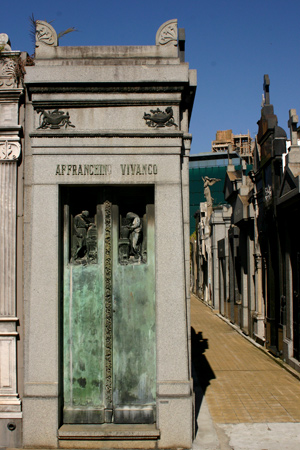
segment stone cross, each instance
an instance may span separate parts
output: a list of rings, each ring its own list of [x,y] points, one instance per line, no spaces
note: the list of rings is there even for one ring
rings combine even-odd
[[[292,146],[297,146],[297,130],[298,116],[296,113],[296,109],[290,109],[289,112],[289,117],[288,126],[290,130],[291,147]]]
[[[269,90],[270,82],[269,77],[266,73],[264,76],[264,82],[263,86],[265,99],[265,105],[269,105],[270,103],[270,97]]]

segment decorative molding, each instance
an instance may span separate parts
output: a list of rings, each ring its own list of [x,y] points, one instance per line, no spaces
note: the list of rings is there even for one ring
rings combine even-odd
[[[105,215],[104,213],[105,221],[105,245],[104,268],[104,283],[105,292],[104,296],[105,304],[105,381],[105,388],[106,408],[112,408],[112,369],[113,371],[112,363],[113,359],[112,354],[112,247],[111,239],[112,229],[112,206],[109,201],[105,201],[104,205]]]
[[[156,129],[154,130],[141,131],[139,130],[134,131],[110,130],[97,131],[85,130],[77,131],[62,130],[61,132],[57,132],[56,130],[46,133],[41,130],[33,132],[29,134],[30,138],[62,138],[68,137],[75,138],[100,138],[113,137],[122,139],[127,138],[149,138],[153,139],[170,138],[183,138],[184,132],[180,130],[164,130],[164,132],[160,132]]]
[[[73,99],[64,100],[63,102],[60,100],[33,100],[33,104],[35,109],[46,109],[62,108],[62,102],[64,108],[88,107],[92,107],[117,106],[141,106],[145,107],[145,99],[142,98],[138,99],[127,98],[117,99],[96,99],[90,98],[83,101],[74,97]],[[169,98],[164,100],[160,99],[154,100],[151,99],[151,106],[168,106],[171,102],[175,105],[180,105],[182,99],[178,98],[179,99]]]
[[[18,159],[20,155],[21,151],[21,147],[19,142],[18,142],[6,140],[4,141],[0,141],[0,161],[4,162],[9,161],[14,161]]]
[[[56,109],[54,111],[50,112],[51,111],[46,111],[43,109],[37,109],[37,113],[40,113],[39,126],[37,129],[59,129],[63,127],[67,128],[69,126],[75,128],[75,126],[71,123],[69,113]]]
[[[36,23],[36,47],[40,47],[40,44],[50,46],[57,46],[58,44],[58,40],[56,32],[54,29],[48,22],[37,20]]]
[[[143,117],[149,127],[161,128],[162,127],[169,127],[173,126],[178,127],[174,120],[172,107],[167,107],[164,112],[162,111],[158,108],[155,110],[151,110],[149,111],[153,114],[147,113],[145,112]]]
[[[168,45],[172,45],[177,46],[178,34],[178,32],[177,19],[173,19],[168,21],[161,25],[161,26],[158,30],[156,36],[156,45],[166,46]]]
[[[106,85],[92,86],[81,85],[73,86],[32,86],[28,85],[28,89],[31,94],[37,93],[89,93],[141,93],[180,93],[184,91],[184,86],[175,84],[173,85],[166,83],[166,85],[148,86],[141,86],[137,85],[135,86],[105,86]]]

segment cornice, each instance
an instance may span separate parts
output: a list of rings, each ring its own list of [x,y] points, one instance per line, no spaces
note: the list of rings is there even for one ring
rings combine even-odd
[[[56,84],[50,85],[50,84],[41,86],[37,85],[27,85],[27,88],[30,94],[37,93],[84,93],[88,92],[95,93],[175,93],[182,93],[185,87],[184,83],[180,83],[180,85],[174,84],[176,85],[169,84],[163,85],[161,84],[157,85],[153,84],[149,85],[107,85],[103,84],[95,85],[83,84],[63,85]]]
[[[75,138],[73,139],[80,138],[103,137],[132,138],[185,138],[189,139],[189,135],[186,135],[183,131],[177,130],[171,131],[171,130],[160,132],[156,130],[150,130],[144,131],[136,130],[138,131],[106,130],[93,131],[85,130],[52,130],[39,130],[29,133],[30,138]]]

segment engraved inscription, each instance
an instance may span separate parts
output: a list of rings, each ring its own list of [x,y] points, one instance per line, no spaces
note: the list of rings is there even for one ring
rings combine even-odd
[[[56,164],[55,175],[60,176],[108,176],[112,174],[112,164]],[[120,164],[121,174],[123,176],[134,176],[157,175],[158,173],[158,168],[157,164]]]
[[[112,165],[94,164],[78,164],[80,165],[74,164],[57,164],[55,175],[62,175],[75,176],[79,175],[81,176],[96,175],[100,176],[105,175],[110,175],[112,172]]]
[[[121,167],[121,171],[123,176],[128,175],[156,175],[158,172],[158,168],[156,164],[121,164],[120,167]]]

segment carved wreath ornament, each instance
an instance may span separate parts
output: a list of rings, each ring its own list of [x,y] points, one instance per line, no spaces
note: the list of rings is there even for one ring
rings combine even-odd
[[[149,127],[157,127],[155,128],[164,127],[168,127],[173,126],[178,127],[174,120],[172,107],[168,107],[164,110],[166,111],[161,111],[161,110],[157,108],[156,110],[150,110],[150,114],[145,112],[143,117]]]
[[[57,109],[51,112],[50,111],[46,111],[43,109],[38,109],[37,112],[40,113],[39,126],[37,129],[58,129],[63,127],[67,128],[69,126],[74,128],[75,127],[70,121],[70,117],[68,112],[61,111]]]

